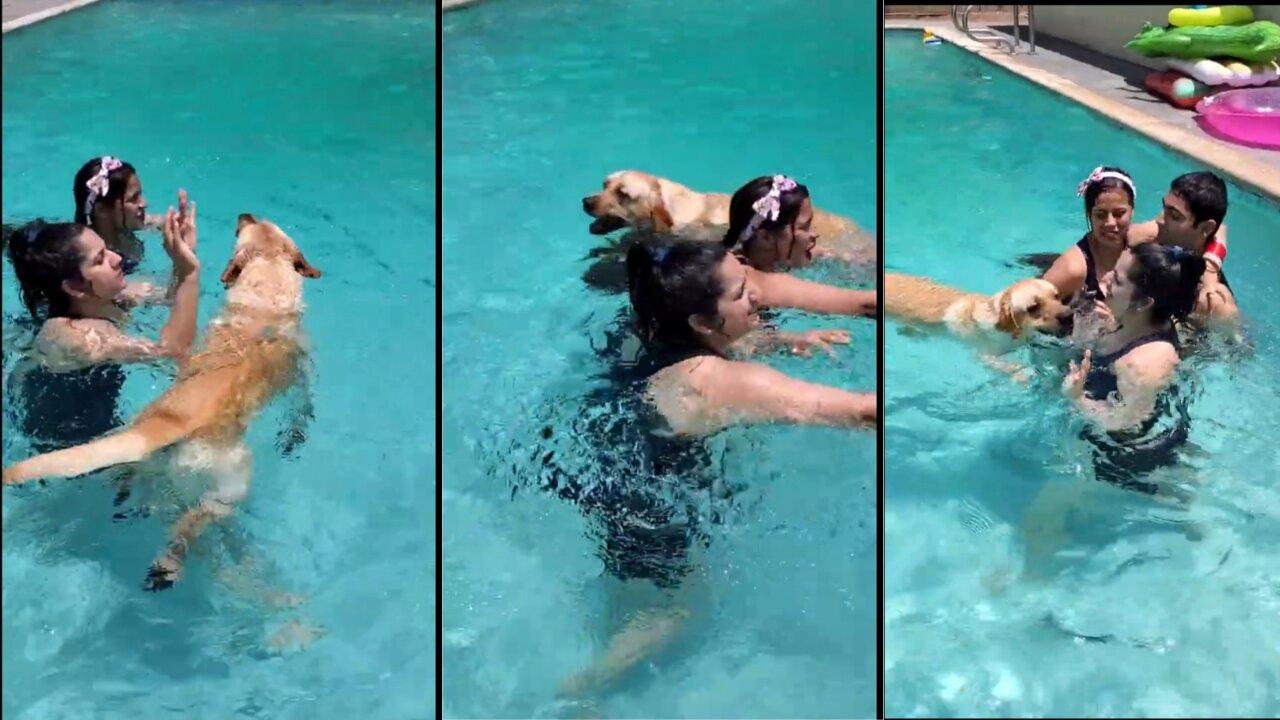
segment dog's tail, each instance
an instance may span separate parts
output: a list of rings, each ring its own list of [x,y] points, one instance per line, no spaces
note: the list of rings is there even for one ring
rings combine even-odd
[[[3,485],[10,485],[43,478],[71,478],[116,465],[141,461],[157,451],[181,440],[190,433],[185,423],[178,422],[173,418],[158,414],[142,418],[127,428],[97,440],[81,445],[36,456],[15,464],[3,470]]]

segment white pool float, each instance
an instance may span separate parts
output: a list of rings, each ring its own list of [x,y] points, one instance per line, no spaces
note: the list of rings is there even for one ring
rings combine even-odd
[[[1226,85],[1232,87],[1244,87],[1261,86],[1280,79],[1280,69],[1275,61],[1251,65],[1238,61],[1227,60],[1225,63],[1210,59],[1187,60],[1172,58],[1165,58],[1165,64],[1169,69],[1173,69],[1210,86]]]

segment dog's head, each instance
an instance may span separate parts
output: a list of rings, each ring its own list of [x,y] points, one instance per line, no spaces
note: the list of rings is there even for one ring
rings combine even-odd
[[[583,198],[583,210],[590,216],[597,219],[588,227],[591,234],[602,235],[627,227],[665,232],[672,228],[673,220],[664,202],[661,183],[658,177],[640,171],[622,170],[610,174],[605,180],[600,193]]]
[[[999,294],[996,300],[998,317],[995,328],[1016,339],[1028,331],[1042,333],[1061,337],[1067,335],[1071,329],[1073,316],[1069,307],[1060,301],[1054,284],[1039,278],[1019,280]]]
[[[255,259],[281,259],[289,262],[298,274],[307,278],[320,278],[322,272],[310,264],[291,238],[275,224],[265,220],[261,220],[246,212],[239,216],[236,233],[236,242],[232,256],[221,277],[223,285],[229,287],[238,280],[246,264]]]

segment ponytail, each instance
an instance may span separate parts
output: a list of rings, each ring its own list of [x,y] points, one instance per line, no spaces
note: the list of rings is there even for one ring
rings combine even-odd
[[[75,241],[87,229],[78,223],[47,223],[38,219],[12,231],[8,239],[6,250],[15,271],[23,301],[33,319],[65,316],[70,310],[70,300],[62,286],[65,280],[81,278],[80,266],[81,260]]]
[[[1183,322],[1194,312],[1198,300],[1199,288],[1207,262],[1202,256],[1176,246],[1166,246],[1152,243],[1139,245],[1132,249],[1134,265],[1130,272],[1130,278],[1141,295],[1152,300],[1152,320],[1158,323],[1174,320]]]
[[[702,241],[683,241],[664,243],[654,240],[646,240],[633,245],[628,251],[626,262],[629,294],[636,334],[647,348],[655,344],[695,347],[701,344],[688,320],[694,316],[712,317],[718,314],[718,302],[723,291],[719,269],[728,251],[724,245]]]

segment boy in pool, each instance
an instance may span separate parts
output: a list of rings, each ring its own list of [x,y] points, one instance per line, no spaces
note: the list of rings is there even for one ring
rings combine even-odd
[[[1162,202],[1162,210],[1156,219],[1131,228],[1129,245],[1134,246],[1148,242],[1180,247],[1203,256],[1206,261],[1193,318],[1202,322],[1226,321],[1233,322],[1239,320],[1239,310],[1222,268],[1227,253],[1226,228],[1223,223],[1228,207],[1227,188],[1222,178],[1211,172],[1202,171],[1184,174],[1174,179]]]

